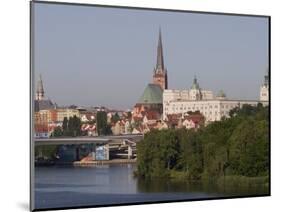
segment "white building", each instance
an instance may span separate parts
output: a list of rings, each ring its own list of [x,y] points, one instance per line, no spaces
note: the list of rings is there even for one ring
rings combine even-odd
[[[165,95],[165,101],[169,102],[170,101],[180,101],[199,100],[209,100],[214,99],[214,96],[212,91],[207,90],[203,90],[200,88],[196,78],[195,76],[191,89],[189,90],[164,90],[163,98]]]
[[[218,95],[214,96],[212,91],[205,90],[201,90],[196,78],[195,78],[192,86],[190,90],[164,90],[163,97],[163,119],[166,120],[168,114],[182,114],[183,117],[188,111],[200,111],[201,114],[205,116],[206,122],[217,121],[221,120],[222,117],[229,117],[230,110],[236,107],[241,107],[245,104],[256,106],[259,102],[264,105],[268,105],[268,100],[261,99],[261,101],[251,100],[228,100],[225,95],[223,91],[219,91]]]

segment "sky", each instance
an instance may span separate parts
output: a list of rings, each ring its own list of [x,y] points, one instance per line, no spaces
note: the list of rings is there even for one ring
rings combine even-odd
[[[229,99],[240,99],[257,100],[259,96],[259,90],[268,66],[268,19],[264,17],[237,16],[179,12],[174,12],[81,6],[34,3],[34,49],[33,66],[35,81],[42,75],[46,97],[61,106],[74,104],[80,106],[105,106],[116,109],[129,109],[133,107],[143,92],[147,84],[152,82],[153,69],[156,64],[156,56],[159,26],[161,27],[164,58],[164,63],[168,73],[168,83],[169,89],[190,89],[195,74],[202,89],[212,90],[215,94],[222,88]]]

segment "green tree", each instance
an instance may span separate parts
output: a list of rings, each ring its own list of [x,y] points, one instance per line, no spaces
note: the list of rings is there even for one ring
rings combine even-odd
[[[61,127],[59,126],[57,127],[55,127],[53,132],[52,135],[54,137],[58,137],[63,136],[63,131]]]
[[[111,130],[110,125],[107,124],[107,115],[105,111],[98,111],[96,117],[97,129],[98,135],[108,135],[112,133]]]
[[[253,176],[268,175],[269,161],[268,155],[269,151],[268,123],[265,120],[261,121],[256,121],[252,118],[243,121],[242,123],[238,125],[234,132],[229,141],[231,146],[230,151],[230,165],[235,175]]]
[[[75,115],[74,114],[73,121],[73,136],[80,136],[81,134],[81,122],[80,118],[79,118]]]
[[[64,137],[65,136],[69,135],[68,134],[68,121],[67,117],[64,117],[62,127]]]
[[[211,123],[204,127],[202,127],[198,130],[177,129],[159,130],[153,130],[146,134],[143,140],[137,144],[138,153],[137,168],[137,174],[145,178],[158,177],[168,177],[177,171],[182,173],[191,180],[196,180],[204,178],[209,179],[217,179],[223,176],[233,175],[250,177],[267,176],[269,169],[269,109],[260,105],[255,106],[246,105],[241,108],[235,108],[232,112],[232,117],[223,119],[219,121]]]

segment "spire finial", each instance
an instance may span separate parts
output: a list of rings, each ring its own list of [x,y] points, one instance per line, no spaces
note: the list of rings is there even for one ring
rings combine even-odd
[[[161,28],[159,25],[159,35],[158,40],[157,55],[157,60],[156,69],[164,71],[164,65],[163,54],[162,39]]]
[[[193,83],[191,87],[193,89],[199,89],[200,87],[199,88],[199,83],[198,83],[196,75],[194,75]]]
[[[193,81],[196,85],[197,83],[197,79],[196,74],[194,74],[194,79]]]

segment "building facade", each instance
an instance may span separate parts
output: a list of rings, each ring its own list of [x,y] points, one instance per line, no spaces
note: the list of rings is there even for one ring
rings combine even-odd
[[[177,101],[185,101],[196,100],[194,101],[203,100],[210,100],[215,98],[215,97],[212,91],[208,90],[202,90],[200,87],[196,77],[194,77],[193,83],[190,89],[188,90],[176,90],[168,89],[164,90],[163,97],[163,104],[164,102]]]
[[[68,120],[70,117],[74,117],[75,116],[79,118],[80,117],[80,113],[78,109],[62,108],[54,110],[56,111],[57,122],[63,122],[63,119],[66,117]]]
[[[195,78],[192,85],[190,90],[164,90],[163,95],[163,119],[166,120],[168,119],[168,115],[173,114],[179,114],[183,117],[190,111],[194,112],[199,111],[205,118],[206,123],[214,121],[219,121],[223,117],[229,118],[229,111],[236,107],[241,107],[246,104],[254,106],[261,102],[264,106],[268,105],[268,101],[263,99],[259,101],[255,100],[229,100],[226,96],[222,90],[215,96],[212,91],[202,90],[199,85],[196,78]]]

